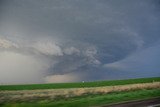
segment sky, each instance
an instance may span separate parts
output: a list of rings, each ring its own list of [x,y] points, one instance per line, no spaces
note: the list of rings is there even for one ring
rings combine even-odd
[[[123,79],[134,78],[155,77],[160,76],[160,20],[160,0],[0,0],[0,84],[20,84],[43,83],[53,83],[70,82],[91,81],[106,80]]]

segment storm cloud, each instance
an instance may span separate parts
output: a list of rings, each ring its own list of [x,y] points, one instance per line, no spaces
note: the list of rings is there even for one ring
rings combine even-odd
[[[159,71],[160,67],[160,62],[158,54],[160,49],[159,44],[160,46],[160,1],[158,0],[119,0],[117,1],[109,0],[38,0],[1,0],[0,3],[0,83],[8,84],[23,83],[33,83],[56,82],[66,82],[89,81],[112,79],[123,79],[127,78],[150,77],[160,75]]]

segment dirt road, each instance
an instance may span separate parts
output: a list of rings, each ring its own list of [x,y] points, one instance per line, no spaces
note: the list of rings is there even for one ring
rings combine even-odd
[[[104,107],[160,107],[160,97],[158,98],[150,99],[146,100],[142,100],[138,101],[128,102],[117,104],[105,106],[101,106]]]

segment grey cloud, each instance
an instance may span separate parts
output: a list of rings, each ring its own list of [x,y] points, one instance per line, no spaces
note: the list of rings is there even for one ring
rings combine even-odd
[[[124,73],[128,72],[130,73],[130,77],[140,77],[145,76],[143,77],[154,76],[159,76],[160,74],[158,70],[160,65],[159,61],[159,57],[158,57],[160,53],[160,49],[159,51],[160,46],[159,42],[150,47],[141,51],[138,51],[124,59],[116,62],[115,63],[105,64],[104,65],[105,68],[111,70],[115,70],[115,68],[117,72],[126,72]]]
[[[46,76],[48,77],[56,75],[62,75],[57,77],[66,77],[70,78],[70,75],[77,77],[76,76],[81,74],[80,78],[84,80],[93,80],[109,78],[113,79],[116,74],[121,78],[129,76],[129,72],[126,72],[126,66],[118,63],[131,56],[138,51],[138,53],[152,46],[160,40],[159,32],[160,24],[160,15],[159,0],[129,0],[120,0],[116,1],[110,0],[67,0],[26,0],[1,0],[0,7],[0,37],[5,39],[0,39],[0,47],[11,47],[13,48],[8,48],[7,51],[29,56],[36,60],[45,61],[45,64],[49,66],[42,70],[46,73],[43,74],[42,81]],[[0,48],[0,53],[2,53],[7,50],[1,49]],[[121,74],[122,70],[126,73]],[[106,69],[103,65],[107,65]],[[75,81],[77,80],[73,79],[71,80]]]

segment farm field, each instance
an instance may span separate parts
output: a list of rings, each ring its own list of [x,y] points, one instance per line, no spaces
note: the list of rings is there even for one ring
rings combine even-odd
[[[51,84],[53,83],[47,84],[36,84],[20,85],[0,85],[0,90],[29,90],[44,89],[57,89],[72,88],[77,88],[92,87],[110,86],[123,85],[129,84],[142,83],[160,82],[160,77],[154,77],[152,78],[141,78],[135,79],[119,80],[103,81],[87,82],[81,83],[83,82],[75,83],[55,83]]]
[[[17,85],[9,85],[5,86],[5,85],[1,86],[0,95],[0,106],[5,107],[76,107],[74,106],[81,107],[85,107],[107,105],[126,101],[130,101],[137,100],[155,98],[160,97],[160,77],[155,77],[157,78],[145,78],[137,79],[125,80],[105,81],[91,82],[81,83],[77,83],[49,84]],[[45,87],[45,85],[47,86],[51,85],[50,88]],[[59,84],[59,88],[55,86]],[[81,86],[76,85],[78,84],[81,85]],[[87,88],[87,84],[89,85]],[[23,87],[21,86],[25,86],[25,88]]]

